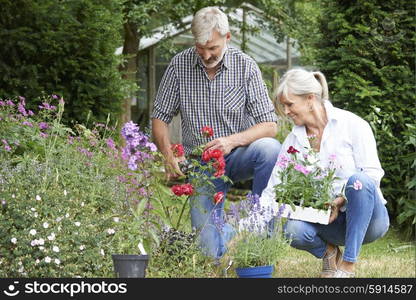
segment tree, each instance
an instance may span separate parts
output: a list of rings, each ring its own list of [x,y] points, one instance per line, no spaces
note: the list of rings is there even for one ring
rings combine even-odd
[[[92,0],[64,1],[48,0],[0,0],[3,15],[0,19],[0,41],[2,46],[0,50],[0,97],[5,98],[20,95],[26,97],[29,106],[36,106],[39,101],[35,99],[43,93],[63,95],[67,105],[64,117],[67,122],[75,121],[84,122],[90,112],[92,121],[105,121],[109,113],[117,115],[120,111],[120,103],[127,86],[118,72],[119,59],[115,56],[114,51],[121,43],[120,29],[122,25],[121,0],[108,1]]]

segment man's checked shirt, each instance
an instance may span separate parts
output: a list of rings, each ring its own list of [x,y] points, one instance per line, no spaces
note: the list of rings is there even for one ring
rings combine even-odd
[[[262,79],[260,70],[253,59],[239,50],[229,47],[213,80],[210,80],[194,47],[183,51],[174,57],[168,67],[163,77],[155,100],[152,118],[159,119],[169,124],[174,116],[180,113],[181,115],[183,144],[186,154],[190,154],[195,147],[208,142],[201,132],[202,127],[209,126],[213,128],[214,134],[213,139],[241,132],[251,127],[255,124],[263,122],[276,122],[277,118],[273,105],[268,95],[267,89]]]

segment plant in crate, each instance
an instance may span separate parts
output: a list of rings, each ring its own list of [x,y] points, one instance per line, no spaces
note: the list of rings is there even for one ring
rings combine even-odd
[[[286,206],[281,216],[290,216],[291,218],[320,223],[327,224],[329,219],[331,202],[334,199],[333,184],[338,178],[335,174],[337,170],[335,162],[335,155],[330,156],[325,167],[319,159],[319,153],[315,152],[312,148],[306,149],[303,154],[292,146],[287,149],[287,154],[280,154],[277,161],[278,173],[278,184],[274,185],[275,198],[280,208],[284,203]]]

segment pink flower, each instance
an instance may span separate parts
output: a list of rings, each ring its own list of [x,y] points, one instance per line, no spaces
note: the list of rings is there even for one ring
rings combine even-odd
[[[356,180],[353,185],[353,188],[356,190],[361,190],[363,186],[361,182],[358,180]]]
[[[298,171],[304,173],[302,174],[307,175],[311,172],[310,171],[306,169],[303,165],[297,164],[294,167],[294,169]]]

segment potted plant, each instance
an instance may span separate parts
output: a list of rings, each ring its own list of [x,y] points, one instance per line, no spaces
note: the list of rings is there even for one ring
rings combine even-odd
[[[259,196],[249,194],[246,200],[231,205],[228,216],[229,222],[234,222],[235,228],[237,228],[237,233],[228,246],[228,256],[234,266],[237,276],[241,278],[271,278],[273,274],[275,266],[281,258],[285,256],[289,248],[289,244],[283,235],[282,226],[282,220],[279,215],[270,222],[265,222],[263,218],[265,214],[271,213],[259,205]]]
[[[150,142],[148,136],[139,130],[139,127],[134,123],[130,121],[124,125],[121,132],[125,142],[125,146],[121,150],[121,158],[118,162],[125,165],[125,173],[119,175],[119,180],[127,187],[125,199],[120,199],[124,204],[119,216],[114,216],[117,220],[117,226],[113,229],[109,229],[108,234],[112,236],[110,241],[114,270],[117,277],[145,277],[147,267],[149,259],[149,252],[153,247],[154,244],[159,245],[159,240],[158,233],[161,228],[158,216],[153,210],[152,204],[154,196],[154,182],[158,182],[155,177],[158,168],[156,146]]]
[[[274,186],[275,198],[281,211],[281,216],[315,223],[328,224],[331,210],[330,205],[334,197],[333,192],[333,182],[338,179],[335,175],[337,167],[335,164],[335,156],[328,157],[328,166],[323,168],[319,158],[319,154],[312,149],[307,149],[306,154],[302,154],[291,145],[287,151],[288,155],[284,154],[280,154],[277,162],[278,170],[278,183]]]

